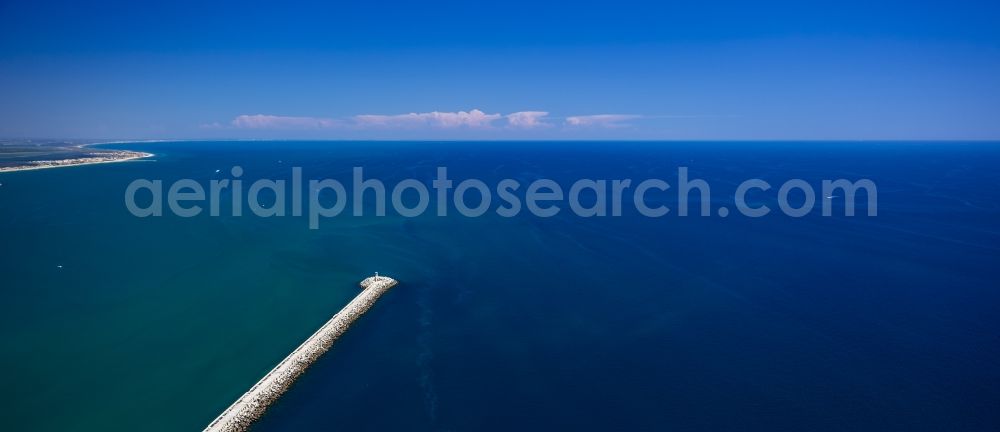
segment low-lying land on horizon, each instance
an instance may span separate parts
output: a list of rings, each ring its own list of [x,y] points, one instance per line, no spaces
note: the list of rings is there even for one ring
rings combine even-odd
[[[38,140],[10,140],[0,142],[0,172],[18,171],[92,164],[117,162],[142,158],[151,157],[152,153],[118,150],[94,150],[85,148],[98,142],[89,141]]]

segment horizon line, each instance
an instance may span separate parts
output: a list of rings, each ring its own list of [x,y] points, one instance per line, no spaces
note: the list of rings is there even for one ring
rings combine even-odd
[[[230,142],[234,141],[249,142],[286,142],[290,141],[303,142],[830,142],[871,142],[902,143],[937,142],[1000,143],[1000,137],[979,139],[955,138],[916,139],[898,138],[885,139],[851,138],[829,139],[803,138],[714,138],[700,139],[656,138],[644,139],[640,138],[608,139],[564,138],[524,139],[483,139],[479,138],[459,139],[381,139],[377,138],[359,139],[337,138],[108,138],[104,139],[84,138],[20,137],[21,138],[0,137],[0,142],[17,141],[52,141],[83,142],[88,145],[143,143],[166,142]]]

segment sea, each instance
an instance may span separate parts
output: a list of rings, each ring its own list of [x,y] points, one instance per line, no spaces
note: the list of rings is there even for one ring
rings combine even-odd
[[[1000,142],[515,142],[186,141],[107,144],[101,147],[154,153],[146,160],[0,174],[0,369],[5,373],[0,402],[0,431],[199,431],[359,292],[359,280],[377,272],[400,280],[251,429],[256,432],[332,430],[479,431],[536,430],[787,431],[997,431],[1000,423]],[[165,203],[163,216],[135,217],[126,205],[128,186],[138,179],[160,180],[164,190],[184,178],[205,186],[218,179],[233,179],[236,165],[245,189],[257,179],[291,180],[294,166],[308,179],[335,179],[350,187],[354,166],[390,187],[410,178],[429,186],[443,166],[454,183],[476,178],[491,188],[505,178],[527,184],[548,178],[567,190],[576,180],[664,179],[672,188],[648,190],[647,202],[672,208],[661,218],[639,215],[627,194],[621,215],[582,217],[557,200],[558,214],[542,218],[525,209],[508,218],[493,210],[504,204],[496,195],[482,217],[464,217],[450,201],[440,216],[435,189],[424,214],[406,218],[388,204],[385,216],[376,215],[378,196],[370,192],[354,216],[352,206],[311,230],[306,214],[260,217],[245,207],[235,216],[231,190],[222,190],[219,215],[177,216]],[[786,216],[777,206],[780,185],[797,178],[816,188],[815,205],[829,201],[833,215]],[[870,180],[877,186],[877,215],[860,193],[855,216],[847,216],[845,194],[826,196],[819,189],[825,179]],[[692,215],[679,216],[678,173],[679,168],[711,185],[710,215],[700,216],[701,195],[692,192]],[[766,217],[748,217],[735,210],[734,189],[752,177],[774,186],[748,194],[750,206],[772,208]],[[789,192],[792,205],[806,203],[805,191]],[[154,203],[149,190],[137,193],[141,205]],[[420,200],[412,190],[401,195],[404,204]],[[479,192],[471,188],[463,196],[474,206]],[[276,203],[265,190],[262,203]]]

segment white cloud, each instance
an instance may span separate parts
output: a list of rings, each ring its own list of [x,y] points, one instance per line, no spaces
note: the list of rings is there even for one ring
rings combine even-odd
[[[326,118],[281,116],[257,114],[258,115],[241,115],[235,118],[231,123],[235,128],[258,129],[318,129],[335,127],[342,123],[338,120]]]
[[[565,121],[567,125],[581,127],[592,127],[615,128],[629,126],[626,121],[643,117],[638,115],[616,114],[599,114],[597,115],[573,116],[567,117]]]
[[[550,126],[550,124],[541,120],[550,113],[543,111],[522,111],[509,114],[505,116],[508,122],[508,126],[512,128],[518,128],[527,129]]]
[[[439,112],[413,113],[397,115],[358,115],[351,118],[356,125],[367,128],[412,128],[426,126],[441,128],[456,128],[460,127],[477,128],[490,128],[493,122],[501,118],[501,114],[487,114],[477,109],[473,109],[467,112],[463,111],[453,112]]]
[[[507,114],[488,114],[478,109],[466,111],[444,112],[437,111],[391,115],[369,114],[337,118],[282,116],[260,114],[236,116],[229,124],[212,123],[201,125],[203,129],[303,130],[318,130],[325,129],[350,130],[406,129],[414,130],[425,129],[463,129],[496,130],[495,125],[508,130],[521,130],[538,129],[556,126],[557,123],[546,121],[551,119],[548,111],[520,111]],[[627,114],[597,114],[565,117],[563,123],[564,129],[587,128],[621,128],[630,126],[629,120],[652,117]]]

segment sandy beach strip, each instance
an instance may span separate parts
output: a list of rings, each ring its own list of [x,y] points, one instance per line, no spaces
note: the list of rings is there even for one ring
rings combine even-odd
[[[22,165],[7,167],[0,167],[0,172],[10,172],[56,168],[119,162],[148,158],[155,155],[151,153],[130,151],[112,151],[106,156],[100,156],[99,153],[86,157],[61,160],[44,160],[28,162]]]

